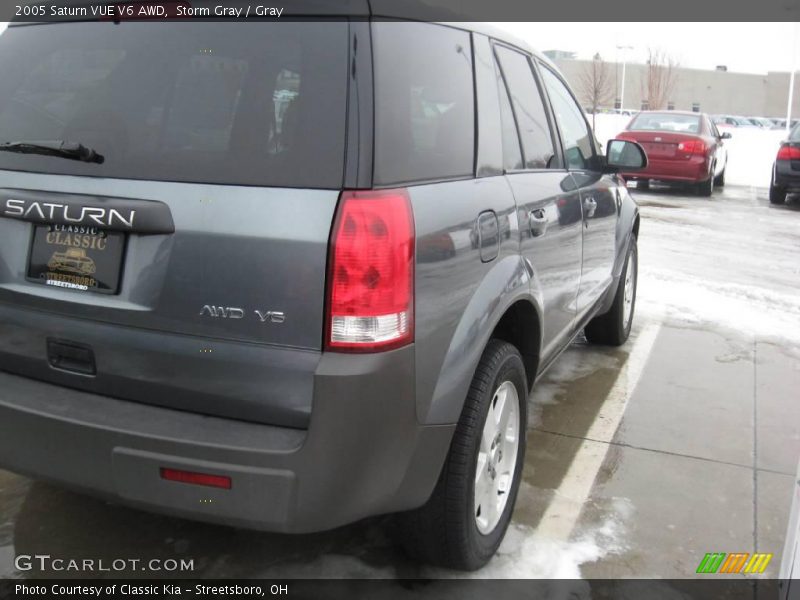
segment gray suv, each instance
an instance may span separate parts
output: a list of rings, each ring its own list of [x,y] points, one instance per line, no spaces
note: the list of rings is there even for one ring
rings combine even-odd
[[[0,466],[158,513],[270,531],[300,533],[329,529],[373,515],[396,513],[403,547],[422,560],[459,569],[477,569],[495,553],[510,520],[524,460],[528,391],[582,329],[590,342],[619,345],[629,336],[636,292],[638,210],[616,172],[645,165],[644,151],[632,142],[612,141],[603,155],[573,94],[551,62],[504,33],[480,26],[338,17],[274,22],[78,22],[9,26],[0,44]]]

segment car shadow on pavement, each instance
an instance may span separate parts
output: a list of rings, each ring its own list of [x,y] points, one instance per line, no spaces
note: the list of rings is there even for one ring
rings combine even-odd
[[[117,505],[42,482],[32,482],[14,521],[14,555],[48,555],[53,558],[102,561],[105,568],[111,568],[115,560],[140,559],[134,567],[128,564],[122,570],[100,571],[70,571],[42,570],[34,563],[31,569],[14,575],[27,578],[76,578],[93,577],[154,578],[241,578],[388,577],[398,577],[397,569],[411,563],[394,546],[388,534],[388,518],[374,518],[328,532],[303,535],[287,535],[245,530],[153,514]],[[162,562],[168,559],[193,561],[193,569],[186,571],[149,570],[147,564],[154,559]]]

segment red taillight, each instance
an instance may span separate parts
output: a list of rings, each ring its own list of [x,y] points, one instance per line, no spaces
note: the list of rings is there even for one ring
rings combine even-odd
[[[230,477],[203,473],[193,472],[169,468],[160,468],[161,478],[171,481],[219,488],[228,489],[232,488],[232,482]]]
[[[706,150],[706,146],[702,140],[688,140],[678,144],[678,150],[685,153],[690,154],[700,155],[705,154]]]
[[[782,145],[779,150],[777,156],[777,160],[800,160],[800,148],[794,146],[788,145]]]
[[[370,191],[347,191],[342,194],[331,240],[328,279],[328,306],[326,344],[329,349],[345,351],[378,351],[401,346],[413,341],[413,302],[414,228],[410,201],[404,189]]]

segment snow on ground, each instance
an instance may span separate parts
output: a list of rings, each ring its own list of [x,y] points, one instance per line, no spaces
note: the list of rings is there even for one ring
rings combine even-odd
[[[724,327],[747,333],[765,341],[774,341],[788,352],[800,353],[800,265],[797,258],[800,247],[800,213],[793,206],[771,207],[766,198],[766,190],[726,187],[724,192],[716,192],[710,201],[690,196],[680,196],[656,189],[651,193],[631,192],[639,203],[642,220],[639,243],[639,260],[640,268],[636,310],[640,317],[647,318],[650,314],[667,312],[668,317],[693,326],[708,324],[716,328]]]
[[[728,184],[762,187],[769,187],[771,170],[780,141],[786,137],[785,130],[766,130],[755,128],[729,128],[724,130],[732,134],[732,138],[724,142],[728,152],[728,167],[726,171],[726,180]],[[597,140],[605,146],[608,140],[616,137],[630,123],[631,117],[609,114],[597,114],[595,118],[595,133]],[[588,121],[592,124],[592,115],[587,115]]]

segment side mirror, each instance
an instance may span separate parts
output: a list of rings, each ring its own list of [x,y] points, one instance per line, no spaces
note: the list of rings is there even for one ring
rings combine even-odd
[[[626,140],[612,139],[607,144],[607,151],[606,162],[604,171],[610,173],[615,173],[621,171],[630,171],[642,169],[646,167],[648,163],[647,157],[643,148],[637,143]]]
[[[732,134],[729,132],[725,132],[720,135],[721,139],[730,139],[732,138]]]

